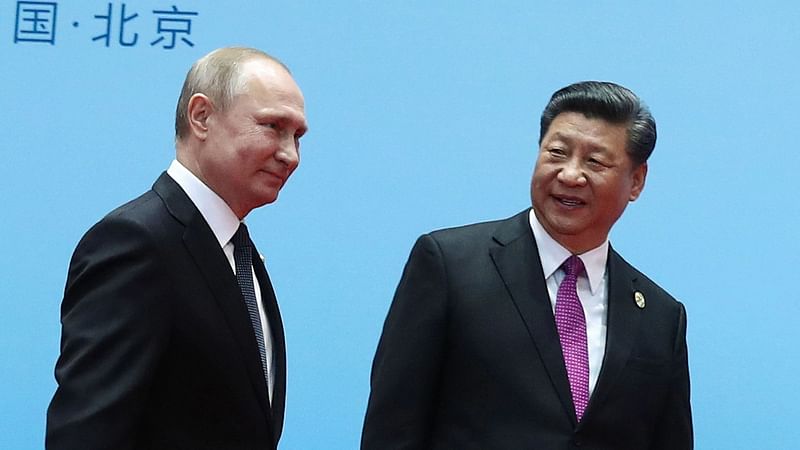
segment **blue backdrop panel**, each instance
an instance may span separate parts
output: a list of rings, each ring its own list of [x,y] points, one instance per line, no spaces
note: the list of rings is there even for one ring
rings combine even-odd
[[[414,238],[435,228],[509,216],[529,205],[528,185],[537,147],[539,114],[553,90],[580,79],[614,80],[633,89],[652,107],[660,132],[643,197],[630,207],[611,235],[614,247],[687,305],[697,449],[795,449],[800,390],[796,389],[799,306],[795,279],[800,251],[800,207],[796,193],[799,85],[800,3],[785,1],[746,2],[522,1],[470,2],[440,1],[330,2],[106,0],[0,1],[1,86],[0,253],[4,274],[0,283],[0,449],[42,448],[46,406],[56,386],[52,371],[59,347],[59,308],[70,253],[85,230],[115,206],[146,190],[173,157],[173,111],[185,72],[195,59],[216,47],[236,44],[259,47],[286,61],[304,91],[311,130],[303,141],[302,163],[277,202],[250,215],[250,231],[265,256],[283,312],[288,343],[288,405],[282,449],[351,449],[357,446],[367,397],[370,365],[389,302]]]

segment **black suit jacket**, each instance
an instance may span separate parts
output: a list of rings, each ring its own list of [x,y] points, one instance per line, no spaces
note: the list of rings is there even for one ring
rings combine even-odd
[[[206,221],[180,187],[164,173],[149,192],[114,211],[89,230],[78,245],[71,262],[62,306],[62,332],[61,353],[56,366],[57,390],[48,410],[46,442],[47,449],[275,449],[282,430],[285,399],[285,349],[283,328],[273,290],[263,263],[256,256],[254,265],[273,336],[275,365],[273,401],[270,405],[257,345],[244,301],[231,267]]]
[[[606,350],[601,373],[582,422],[577,422],[551,305],[536,246],[528,221],[528,210],[509,219],[438,231],[421,237],[414,246],[389,311],[373,365],[370,396],[362,439],[362,449],[498,449],[686,450],[693,447],[687,356],[685,311],[682,305],[611,250],[608,259],[608,313]],[[643,294],[647,305],[641,310],[633,300],[635,291]]]

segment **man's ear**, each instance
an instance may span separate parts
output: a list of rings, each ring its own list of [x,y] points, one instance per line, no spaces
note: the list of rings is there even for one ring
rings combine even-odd
[[[197,93],[189,99],[187,107],[187,119],[190,132],[200,140],[205,140],[208,132],[208,120],[214,109],[210,100],[205,94]]]
[[[632,175],[632,184],[630,196],[629,201],[633,202],[639,197],[644,187],[647,173],[648,169],[647,162],[644,162],[634,169]]]

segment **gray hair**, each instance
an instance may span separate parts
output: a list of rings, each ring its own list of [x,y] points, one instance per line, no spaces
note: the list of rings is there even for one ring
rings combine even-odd
[[[262,58],[275,62],[288,71],[288,67],[276,58],[258,49],[242,47],[227,47],[212,51],[195,62],[187,73],[176,108],[175,123],[176,141],[184,138],[188,130],[188,123],[187,112],[189,100],[194,94],[201,93],[207,96],[216,110],[223,111],[228,107],[235,96],[243,88],[244,81],[241,76],[241,64],[255,58]]]

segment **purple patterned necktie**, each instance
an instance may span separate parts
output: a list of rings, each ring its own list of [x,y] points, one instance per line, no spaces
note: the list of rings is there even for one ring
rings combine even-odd
[[[558,289],[555,310],[555,317],[570,386],[577,419],[581,420],[589,400],[589,369],[586,324],[583,308],[577,294],[576,284],[578,276],[584,269],[584,265],[577,255],[572,255],[562,266],[566,274]]]

